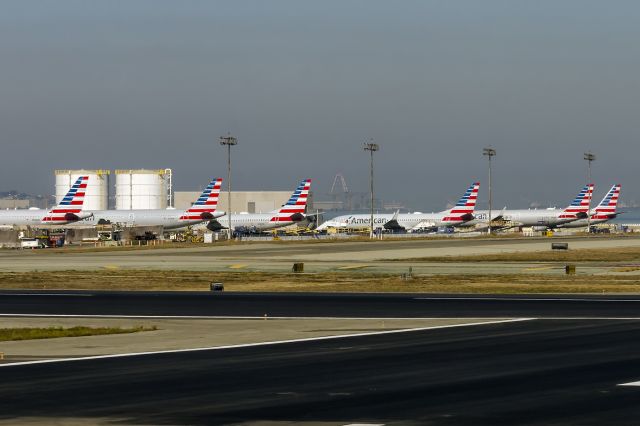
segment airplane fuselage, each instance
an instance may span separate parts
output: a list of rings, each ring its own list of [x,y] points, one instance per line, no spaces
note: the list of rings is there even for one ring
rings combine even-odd
[[[4,226],[8,227],[15,226],[37,226],[42,225],[42,221],[48,212],[45,210],[2,210],[0,213],[0,226]]]
[[[564,211],[560,209],[517,209],[515,210],[493,210],[491,215],[493,220],[500,218],[504,221],[519,226],[528,227],[537,226],[556,227],[576,220],[576,218],[562,218]],[[474,219],[464,224],[467,226],[473,226],[477,224],[487,224],[489,216],[488,210],[479,210],[474,213]]]
[[[271,221],[274,217],[274,213],[249,213],[245,214],[238,214],[232,215],[231,221],[232,229],[236,230],[241,229],[254,230],[258,232],[267,231],[288,226],[299,222],[293,221]],[[222,226],[226,227],[229,225],[227,217],[218,221]]]
[[[448,222],[443,219],[448,215],[446,211],[441,213],[419,213],[389,214],[374,214],[374,228],[384,228],[384,226],[395,218],[399,226],[407,230],[411,230],[415,228],[419,225],[427,227],[455,226],[459,223]],[[343,228],[351,230],[361,229],[370,227],[371,219],[371,214],[354,214],[339,216],[329,220],[318,226],[317,230],[321,231],[328,228]]]
[[[176,229],[200,223],[210,219],[191,220],[179,219],[185,212],[181,210],[97,210],[82,212],[90,216],[73,222],[59,223],[51,223],[48,227],[54,226],[68,228],[85,228],[103,224],[117,224],[128,227],[161,226],[165,229]],[[2,210],[0,214],[0,226],[25,226],[40,227],[44,226],[42,219],[47,213],[43,210]],[[215,212],[211,214],[213,218],[221,217],[225,212]]]
[[[91,227],[102,224],[117,224],[123,226],[132,227],[161,226],[165,229],[176,229],[204,222],[211,219],[204,218],[200,219],[180,219],[186,213],[182,210],[162,209],[156,209],[152,210],[104,210],[88,211],[92,216],[67,225],[69,227]],[[224,212],[214,212],[210,214],[213,219],[224,215]]]
[[[617,215],[612,215],[612,217],[602,218],[595,217],[598,215],[592,215],[590,222],[586,219],[579,219],[559,226],[562,228],[585,228],[590,225],[591,226],[599,224],[605,223],[614,218]]]

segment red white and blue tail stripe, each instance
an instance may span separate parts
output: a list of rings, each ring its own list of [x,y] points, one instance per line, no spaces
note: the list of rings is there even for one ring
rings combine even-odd
[[[600,203],[595,209],[595,213],[592,217],[592,219],[599,220],[607,220],[612,218],[616,216],[616,210],[621,188],[621,184],[616,184],[612,186],[612,187]]]
[[[43,223],[53,223],[62,224],[79,220],[87,216],[82,215],[82,211],[84,202],[87,185],[89,177],[87,176],[80,176],[71,187],[67,193],[55,208],[51,209],[42,220]]]
[[[188,210],[186,210],[180,218],[180,220],[194,220],[199,221],[206,220],[210,220],[214,218],[213,213],[216,211],[223,178],[216,178],[210,182],[196,201]]]
[[[287,203],[281,207],[279,211],[270,220],[270,222],[289,222],[298,221],[303,219],[306,208],[307,201],[311,183],[311,179],[303,179],[300,183],[291,196]]]
[[[451,224],[467,222],[473,219],[473,212],[474,212],[477,200],[480,183],[476,182],[469,187],[465,193],[456,204],[443,219],[443,222],[450,222]]]
[[[563,210],[562,214],[558,217],[565,219],[579,219],[586,218],[588,214],[589,207],[593,192],[594,184],[590,183],[590,184],[585,185],[576,197],[568,207]]]

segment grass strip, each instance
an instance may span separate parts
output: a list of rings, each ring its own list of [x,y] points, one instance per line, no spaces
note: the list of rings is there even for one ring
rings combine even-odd
[[[625,247],[621,248],[591,249],[581,249],[562,251],[555,250],[522,252],[501,253],[478,255],[456,256],[440,256],[400,259],[385,259],[385,261],[420,262],[640,262],[640,247]]]
[[[260,292],[348,292],[353,293],[368,292],[467,293],[599,293],[605,292],[630,293],[640,293],[640,275],[621,271],[617,273],[604,275],[592,275],[588,274],[566,275],[559,269],[557,273],[473,274],[460,273],[456,274],[416,275],[406,280],[397,274],[377,274],[362,272],[332,272],[312,274],[272,273],[245,271],[216,272],[208,271],[118,270],[34,272],[0,272],[0,289],[61,289],[78,290],[82,289],[126,291],[208,291],[210,282],[215,281],[224,282],[225,291]]]
[[[142,326],[129,328],[111,327],[91,327],[77,326],[69,328],[58,327],[38,328],[0,328],[0,341],[12,341],[71,337],[94,336],[99,335],[126,334],[147,331],[153,331],[157,329],[156,327],[144,327]]]

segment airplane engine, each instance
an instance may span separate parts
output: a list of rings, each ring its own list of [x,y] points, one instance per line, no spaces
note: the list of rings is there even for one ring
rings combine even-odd
[[[461,219],[464,221],[470,221],[474,219],[475,218],[473,214],[471,213],[467,213],[463,215],[462,214]]]
[[[206,228],[209,230],[213,232],[216,232],[226,228],[216,220],[211,220],[207,223]]]
[[[305,216],[303,214],[299,213],[294,213],[294,214],[290,216],[290,220],[294,222],[299,222],[304,220],[305,218]]]
[[[65,221],[69,222],[73,222],[81,220],[87,218],[91,217],[94,215],[92,213],[88,213],[80,212],[79,214],[71,213],[65,213],[64,217]]]

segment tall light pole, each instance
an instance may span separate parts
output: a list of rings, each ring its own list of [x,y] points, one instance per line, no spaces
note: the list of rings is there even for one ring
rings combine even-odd
[[[228,227],[228,239],[231,240],[232,236],[231,209],[231,146],[237,145],[237,139],[229,134],[227,136],[223,136],[219,138],[221,146],[227,146],[228,156],[228,171],[227,182],[228,196],[227,205]]]
[[[489,180],[488,184],[489,198],[489,207],[488,228],[488,232],[491,236],[492,229],[491,225],[492,219],[492,164],[492,157],[496,155],[496,150],[491,147],[483,148],[483,155],[488,157],[489,163]]]
[[[589,196],[588,201],[587,225],[587,233],[590,233],[591,211],[591,200],[592,196],[591,185],[591,163],[596,160],[596,156],[588,150],[584,155],[583,159],[588,162],[588,191],[591,192],[587,195]]]
[[[379,145],[375,143],[370,142],[364,144],[364,150],[370,152],[370,194],[371,198],[370,223],[370,238],[374,238],[374,196],[373,163],[373,153],[379,150]]]

